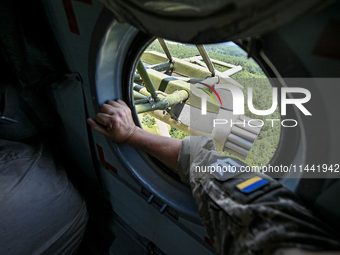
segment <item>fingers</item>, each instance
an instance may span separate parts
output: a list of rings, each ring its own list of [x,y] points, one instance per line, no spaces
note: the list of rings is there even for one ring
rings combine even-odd
[[[120,100],[114,101],[111,100],[100,106],[100,112],[96,114],[95,120],[90,118],[86,120],[90,124],[92,129],[108,137],[115,142],[121,142],[127,140],[130,134],[130,130],[134,130],[135,126],[131,115],[131,111],[124,101]]]
[[[127,105],[123,100],[119,99],[116,101],[123,106],[129,107]]]
[[[126,106],[127,108],[127,105],[123,100],[119,99],[115,100],[117,101],[110,100],[106,103],[115,107],[122,107]]]
[[[130,110],[126,104],[123,100],[117,99],[119,100],[115,101],[110,100],[105,103],[101,105],[100,110],[103,114],[104,113],[111,115],[115,114],[117,110],[122,109],[126,109],[126,111],[130,111]]]
[[[102,104],[100,108],[100,112],[105,113],[111,115],[113,115],[115,112],[116,108],[114,108],[114,107],[110,105],[105,103],[106,104]]]
[[[107,129],[104,127],[100,125],[94,120],[90,118],[88,118],[87,121],[88,124],[90,124],[91,128],[95,131],[106,136],[108,136],[109,135]]]
[[[116,117],[115,117],[112,115],[107,114],[103,113],[98,113],[95,118],[96,122],[111,129],[112,129],[112,128],[115,123]]]

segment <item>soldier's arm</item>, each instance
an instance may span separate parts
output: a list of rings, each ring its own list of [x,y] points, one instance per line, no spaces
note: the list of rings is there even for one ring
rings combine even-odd
[[[339,254],[333,250],[340,248],[339,242],[331,238],[323,228],[322,223],[317,220],[308,209],[304,208],[294,194],[282,187],[277,185],[267,186],[260,195],[252,199],[248,199],[246,195],[240,193],[235,187],[238,183],[237,179],[231,179],[222,183],[213,179],[205,179],[200,176],[196,176],[192,170],[191,160],[208,158],[209,153],[217,153],[211,148],[212,141],[207,138],[205,143],[203,138],[193,138],[189,144],[189,139],[183,141],[176,139],[163,137],[148,133],[135,125],[132,119],[130,110],[122,100],[108,102],[101,106],[101,112],[97,114],[95,120],[88,118],[88,122],[94,130],[110,138],[113,142],[129,144],[152,155],[178,171],[182,181],[190,185],[199,208],[199,213],[218,254],[272,254],[276,255],[297,254],[303,255],[330,254]],[[331,251],[325,253],[319,251],[327,248]],[[276,180],[270,180],[274,185]],[[306,251],[307,248],[315,251]],[[195,140],[200,141],[195,144]],[[200,162],[205,164],[209,162]],[[202,154],[206,154],[204,158]]]
[[[101,112],[97,114],[95,120],[89,118],[87,121],[94,130],[106,136],[116,143],[126,143],[136,148],[140,149],[162,161],[162,162],[176,170],[177,168],[177,159],[182,144],[181,140],[152,134],[136,126],[131,115],[131,111],[125,103],[124,101],[118,99],[117,101],[109,101],[101,106]]]
[[[246,254],[277,255],[298,254],[302,255],[317,254],[338,254],[333,252],[340,250],[340,244],[337,230],[331,228],[322,221],[291,191],[286,188],[276,180],[258,172],[243,172],[242,163],[223,157],[216,152],[212,139],[205,137],[191,137],[183,140],[178,162],[178,172],[181,177],[188,179],[200,216],[212,243],[218,254]],[[236,167],[235,172],[223,171],[223,178],[221,178],[222,169],[217,175],[205,170],[214,165],[218,160],[222,164],[228,162]],[[199,166],[207,166],[202,171]]]

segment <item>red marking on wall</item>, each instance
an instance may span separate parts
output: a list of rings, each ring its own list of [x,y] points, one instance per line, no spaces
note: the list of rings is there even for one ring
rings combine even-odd
[[[70,31],[72,33],[80,35],[79,29],[76,18],[74,10],[72,3],[72,1],[75,1],[87,4],[92,5],[92,0],[62,0],[62,1],[66,15]]]
[[[204,241],[208,244],[213,247],[212,241],[207,237],[204,237]]]
[[[105,160],[103,149],[100,145],[96,144],[100,160],[104,166],[105,166],[109,169],[113,171],[113,172],[117,174],[117,169]]]
[[[315,55],[328,58],[336,59],[340,60],[340,46],[339,48],[340,42],[340,20],[330,20],[325,26],[322,31],[315,45],[312,53]]]

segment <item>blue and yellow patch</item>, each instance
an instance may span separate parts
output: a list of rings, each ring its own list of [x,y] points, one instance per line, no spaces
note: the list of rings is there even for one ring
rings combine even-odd
[[[237,187],[241,192],[245,193],[249,193],[254,191],[268,184],[269,183],[267,180],[260,177],[256,176],[236,185],[236,189]]]

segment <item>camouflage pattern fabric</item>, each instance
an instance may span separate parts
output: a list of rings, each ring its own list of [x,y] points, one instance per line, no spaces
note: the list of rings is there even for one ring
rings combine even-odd
[[[205,137],[189,137],[184,139],[178,160],[178,166],[179,174],[183,182],[190,185],[203,223],[218,254],[258,254],[263,255],[272,254],[279,249],[297,248],[314,251],[327,250],[340,250],[339,236],[333,230],[320,220],[307,208],[303,204],[295,194],[268,176],[257,173],[243,173],[234,178],[230,178],[224,181],[220,181],[206,173],[195,171],[195,166],[208,165],[212,158],[221,157],[215,150],[213,139]],[[268,184],[248,194],[242,192],[236,188],[236,185],[256,176],[266,180]]]

